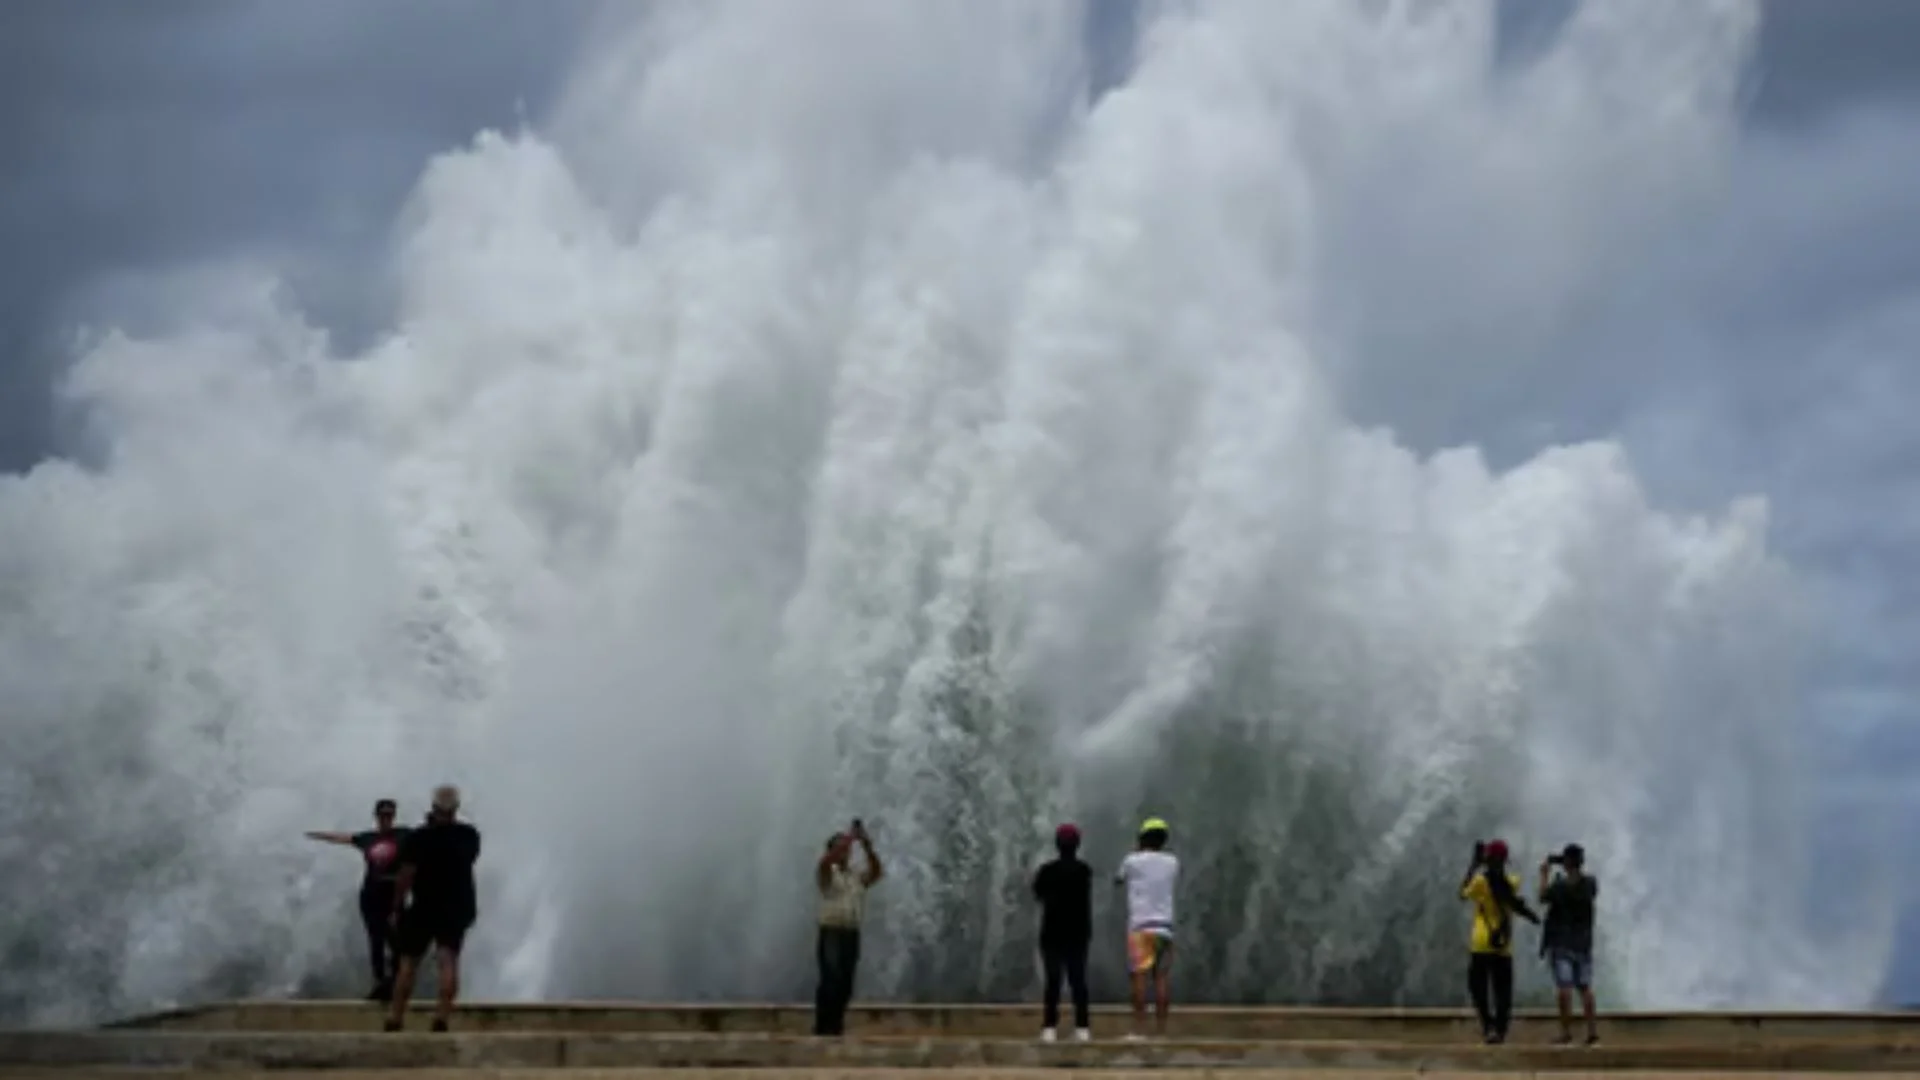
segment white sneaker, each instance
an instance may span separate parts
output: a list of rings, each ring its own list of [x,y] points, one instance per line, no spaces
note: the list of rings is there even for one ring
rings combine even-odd
[[[1040,1041],[1044,1043],[1052,1043],[1056,1041],[1056,1032],[1054,1028],[1044,1028],[1040,1036]]]
[[[1075,1040],[1079,1042],[1089,1042],[1091,1039],[1091,1033],[1089,1029],[1085,1028],[1078,1028],[1075,1032]]]

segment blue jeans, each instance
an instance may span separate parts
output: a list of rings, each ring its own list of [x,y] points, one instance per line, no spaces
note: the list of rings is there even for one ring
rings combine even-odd
[[[1588,989],[1591,985],[1593,966],[1592,953],[1552,947],[1547,954],[1555,987],[1562,990],[1573,989]]]

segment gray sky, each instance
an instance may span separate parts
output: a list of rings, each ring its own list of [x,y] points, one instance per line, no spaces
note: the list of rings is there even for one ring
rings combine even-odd
[[[401,5],[369,0],[292,5],[236,0],[12,0],[0,7],[0,138],[10,150],[0,185],[0,468],[22,468],[57,444],[47,389],[77,323],[109,314],[122,323],[139,314],[136,284],[180,265],[256,252],[286,264],[307,310],[350,342],[380,325],[386,292],[371,279],[389,223],[426,158],[490,126],[510,126],[545,109],[593,4],[591,0],[417,0]],[[1920,5],[1904,0],[1773,0],[1769,6],[1754,121],[1788,139],[1817,144],[1824,128],[1864,109],[1920,110]],[[1837,288],[1851,289],[1856,275],[1911,282],[1916,247],[1885,234],[1871,251],[1855,252]],[[1567,0],[1509,3],[1516,44],[1552,25]],[[1398,418],[1418,438],[1421,424]]]
[[[1920,639],[1919,592],[1920,506],[1920,426],[1910,420],[1920,384],[1920,202],[1909,194],[1920,175],[1920,0],[1771,0],[1749,131],[1725,206],[1676,234],[1656,273],[1600,298],[1581,335],[1550,343],[1551,366],[1516,356],[1507,378],[1446,381],[1408,391],[1391,334],[1376,344],[1393,384],[1357,376],[1347,392],[1360,419],[1388,422],[1419,448],[1472,440],[1507,461],[1548,441],[1622,432],[1643,476],[1670,503],[1708,505],[1753,490],[1774,499],[1782,547],[1834,597],[1857,634],[1829,643],[1826,706],[1858,735],[1827,750],[1861,800],[1897,799],[1919,825],[1920,803],[1904,792],[1920,763],[1920,679],[1909,660]],[[587,0],[330,0],[312,5],[264,0],[6,0],[0,13],[0,293],[0,469],[21,469],[59,445],[49,388],[77,323],[106,316],[138,325],[161,294],[150,286],[178,268],[245,255],[287,267],[304,307],[352,346],[387,317],[378,270],[388,226],[426,159],[488,127],[508,127],[547,108],[591,7]],[[1565,0],[1510,5],[1515,49],[1550,28]],[[1920,934],[1908,943],[1896,993],[1920,998]],[[1462,349],[1499,356],[1498,339],[1455,342]],[[1755,252],[1795,251],[1793,259],[1749,259]],[[1433,328],[1402,328],[1432,348]],[[1843,799],[1830,812],[1839,831],[1849,810]],[[1674,295],[1688,297],[1689,311],[1667,310]]]
[[[0,179],[0,439],[0,467],[20,467],[52,445],[46,390],[76,320],[109,313],[124,319],[134,283],[182,264],[255,252],[290,260],[303,305],[338,332],[364,332],[382,317],[381,292],[360,272],[375,262],[394,214],[429,155],[543,110],[589,6],[575,0],[408,0],[335,0],[313,5],[230,0],[16,0],[0,6],[0,139],[10,149]]]

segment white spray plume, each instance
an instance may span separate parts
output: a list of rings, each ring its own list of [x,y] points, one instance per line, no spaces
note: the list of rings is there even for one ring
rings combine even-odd
[[[446,777],[487,836],[468,987],[477,996],[804,998],[811,975],[809,866],[828,832],[863,815],[891,870],[872,906],[861,993],[875,997],[1014,997],[1034,982],[1027,875],[1060,818],[1079,821],[1094,860],[1116,859],[1142,813],[1166,815],[1185,863],[1181,964],[1195,996],[1234,1000],[1455,1001],[1465,928],[1451,887],[1471,840],[1498,829],[1525,858],[1579,838],[1603,879],[1602,967],[1615,1000],[1633,1004],[1858,1004],[1878,986],[1884,919],[1811,927],[1800,909],[1795,583],[1766,547],[1763,501],[1682,519],[1650,506],[1620,449],[1606,442],[1556,447],[1498,473],[1469,447],[1423,457],[1343,416],[1338,386],[1378,338],[1471,318],[1510,344],[1544,338],[1672,216],[1712,191],[1726,159],[1757,14],[1750,0],[1595,0],[1524,68],[1497,64],[1491,3],[1226,0],[1143,6],[1135,62],[1111,92],[1087,101],[1081,3],[996,0],[702,2],[613,14],[551,122],[433,161],[396,233],[400,323],[368,354],[341,359],[264,285],[224,297],[197,329],[155,341],[108,337],[78,360],[68,389],[92,419],[102,458],[0,481],[1,1009],[45,1023],[220,993],[292,992],[352,963],[351,864],[297,840],[395,794],[410,817]],[[1406,378],[1441,382],[1472,357],[1439,357]]]

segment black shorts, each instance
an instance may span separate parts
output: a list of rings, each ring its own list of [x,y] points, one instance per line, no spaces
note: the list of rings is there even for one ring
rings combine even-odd
[[[433,946],[456,953],[462,948],[464,938],[474,921],[473,915],[466,913],[451,913],[410,907],[401,914],[393,939],[393,950],[398,957],[421,958]]]

